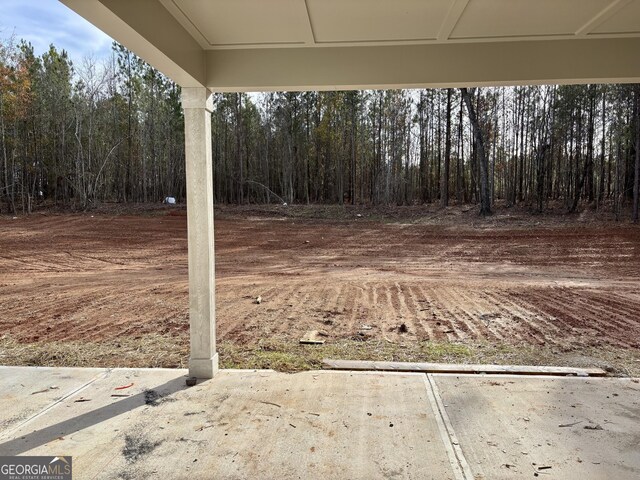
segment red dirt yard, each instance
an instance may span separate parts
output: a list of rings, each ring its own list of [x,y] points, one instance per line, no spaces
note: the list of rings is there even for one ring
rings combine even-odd
[[[640,368],[640,229],[629,225],[560,216],[547,219],[504,211],[489,220],[479,219],[474,212],[453,208],[443,211],[411,208],[382,211],[363,208],[227,207],[216,212],[217,325],[223,365],[293,369],[312,367],[325,355],[373,359],[485,361],[500,363],[545,363],[605,366],[619,374],[635,374]],[[184,366],[188,344],[188,306],[186,212],[178,208],[128,213],[52,214],[0,219],[0,363],[120,366]],[[322,348],[297,344],[307,330],[319,330],[327,342]]]

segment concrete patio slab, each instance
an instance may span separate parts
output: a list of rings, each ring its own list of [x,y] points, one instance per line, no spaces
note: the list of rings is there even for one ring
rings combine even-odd
[[[525,478],[590,479],[640,479],[640,384],[637,379],[435,374],[331,371],[305,372],[291,375],[269,371],[223,370],[213,379],[189,388],[185,384],[186,370],[150,369],[85,369],[0,367],[0,455],[73,455],[75,478],[119,479],[156,478],[360,479],[395,478],[472,480]]]
[[[0,367],[0,423],[0,433],[10,431],[63,399],[74,393],[83,386],[95,380],[104,372],[100,369],[69,369],[41,368],[7,369]]]
[[[214,379],[190,388],[185,387],[185,370],[102,370],[96,380],[81,370],[59,369],[66,376],[77,376],[76,393],[58,400],[27,422],[0,432],[0,455],[73,455],[75,478],[272,478],[350,478],[355,479],[392,478],[441,479],[463,478],[452,456],[452,448],[446,435],[441,435],[442,423],[425,376],[420,374],[349,372],[307,372],[291,375],[267,371],[221,371]],[[0,376],[5,384],[20,385],[21,378],[41,379],[43,385],[50,383],[51,372],[46,369],[0,367]],[[32,389],[15,386],[12,392],[23,392],[19,401],[33,402]]]
[[[556,479],[623,480],[640,479],[640,385],[637,379],[607,378],[598,379],[525,377],[515,376],[429,375],[429,380],[434,386],[475,479],[551,478]]]

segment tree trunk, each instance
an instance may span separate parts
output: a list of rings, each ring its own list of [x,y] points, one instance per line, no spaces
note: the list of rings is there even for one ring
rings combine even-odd
[[[357,150],[357,130],[355,106],[354,107],[351,129],[351,146],[350,187],[350,194],[349,192],[351,203],[352,205],[356,205],[356,172]]]
[[[242,125],[242,93],[236,93],[235,103],[236,117],[236,156],[239,167],[239,200],[240,204],[244,204],[244,167],[241,149]]]
[[[491,207],[489,187],[488,176],[488,166],[483,135],[480,126],[473,103],[471,100],[469,92],[466,88],[461,88],[462,97],[467,107],[470,120],[473,127],[473,131],[476,142],[476,146],[478,161],[480,165],[480,214],[484,216],[491,215]]]
[[[456,167],[456,196],[458,204],[462,204],[464,200],[463,190],[464,186],[463,157],[464,153],[463,136],[463,106],[461,101],[460,108],[459,117],[458,140],[457,169]]]
[[[638,223],[639,219],[640,187],[640,84],[636,84],[634,90],[634,94],[636,107],[635,130],[635,171],[634,178],[633,201],[633,219],[634,223]]]
[[[600,173],[598,193],[598,208],[602,202],[604,198],[605,184],[605,158],[606,136],[606,90],[602,97],[602,135],[601,144],[600,167]]]
[[[587,158],[586,178],[585,181],[586,195],[589,202],[593,202],[594,198],[594,140],[595,120],[594,116],[596,95],[596,85],[591,85],[588,90],[589,101],[588,122]]]
[[[450,169],[451,147],[451,112],[452,90],[450,87],[447,91],[446,124],[445,141],[445,154],[441,182],[441,207],[448,207],[449,197],[449,175]]]
[[[421,203],[426,203],[427,195],[427,182],[428,182],[426,165],[425,144],[425,99],[424,90],[420,90],[420,97],[418,107],[419,140],[419,177],[420,197]]]
[[[524,172],[524,161],[525,153],[524,155],[525,139],[525,110],[524,97],[523,95],[521,104],[520,129],[520,145],[518,163],[518,168],[517,172],[518,176],[518,183],[517,202],[522,202],[524,198],[523,192]]]

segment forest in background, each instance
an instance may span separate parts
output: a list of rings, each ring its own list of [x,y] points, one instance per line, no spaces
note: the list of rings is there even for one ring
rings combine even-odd
[[[631,206],[637,219],[640,166],[640,85],[613,85],[524,86],[491,88],[326,92],[285,92],[250,94],[215,94],[212,121],[215,202],[222,203],[330,203],[410,205],[430,203],[479,204],[486,215],[497,200],[508,206],[522,204],[542,213],[550,203],[562,205],[569,212],[588,207],[610,210],[618,219],[622,210]],[[114,43],[111,58],[101,63],[87,58],[77,66],[56,47],[37,57],[30,45],[10,39],[0,41],[0,212],[29,213],[42,206],[71,206],[85,209],[102,202],[159,202],[166,196],[185,199],[184,136],[179,87],[122,46]]]

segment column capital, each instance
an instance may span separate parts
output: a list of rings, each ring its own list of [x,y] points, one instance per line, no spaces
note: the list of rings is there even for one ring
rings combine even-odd
[[[213,112],[213,97],[211,92],[207,88],[201,87],[183,87],[181,90],[181,102],[184,109],[204,109],[211,113]]]

